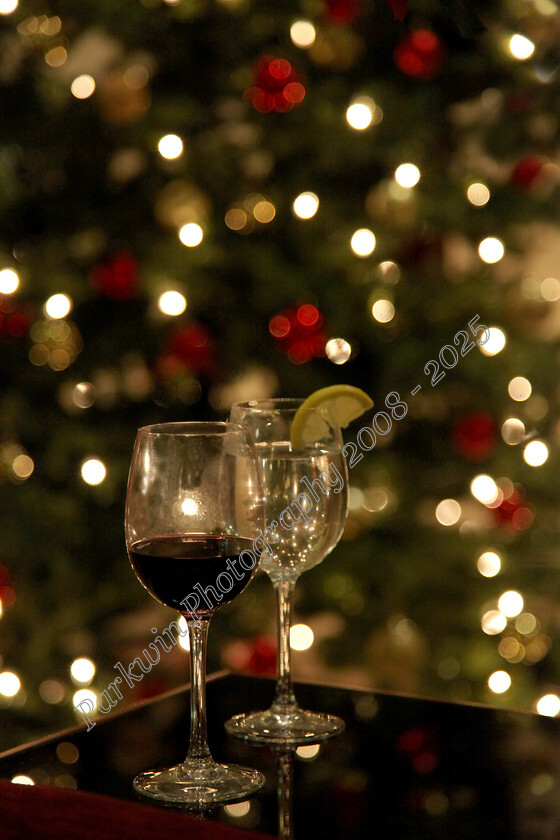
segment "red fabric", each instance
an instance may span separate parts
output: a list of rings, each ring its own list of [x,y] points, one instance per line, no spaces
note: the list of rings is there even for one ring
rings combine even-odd
[[[4,840],[156,840],[161,837],[167,840],[247,840],[273,840],[270,836],[255,832],[250,832],[213,821],[201,820],[184,813],[88,793],[63,790],[56,788],[15,784],[7,781],[0,781],[0,837]]]

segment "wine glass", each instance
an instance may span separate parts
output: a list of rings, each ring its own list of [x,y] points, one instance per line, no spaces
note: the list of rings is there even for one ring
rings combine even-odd
[[[225,724],[228,734],[260,743],[293,744],[321,741],[342,731],[345,723],[333,715],[303,711],[297,704],[291,679],[290,648],[291,604],[296,581],[300,574],[321,562],[336,546],[342,534],[347,513],[348,477],[340,428],[329,423],[316,409],[309,421],[322,437],[315,444],[295,449],[290,440],[291,422],[304,400],[292,399],[270,399],[233,404],[229,418],[247,427],[253,434],[264,489],[266,527],[262,539],[261,567],[269,576],[276,591],[278,611],[278,669],[275,698],[269,710],[236,715]]]
[[[207,743],[205,688],[206,649],[209,621],[214,612],[240,594],[252,578],[259,560],[252,543],[264,527],[262,489],[252,438],[247,429],[231,423],[185,422],[147,426],[137,430],[128,483],[125,520],[127,549],[132,566],[139,580],[156,600],[181,612],[187,622],[190,644],[191,690],[191,723],[189,748],[185,760],[176,767],[145,771],[134,779],[133,786],[138,793],[167,804],[202,808],[246,798],[257,792],[264,785],[264,777],[258,771],[234,765],[221,765],[213,760]]]

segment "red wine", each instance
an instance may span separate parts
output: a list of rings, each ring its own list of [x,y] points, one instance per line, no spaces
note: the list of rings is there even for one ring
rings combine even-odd
[[[253,576],[257,564],[251,568],[255,552],[245,554],[240,558],[241,553],[252,548],[251,539],[222,535],[191,535],[185,536],[164,536],[135,542],[129,550],[130,561],[140,582],[160,602],[192,617],[210,616],[222,605],[230,602],[243,591]],[[180,603],[188,596],[186,605]]]

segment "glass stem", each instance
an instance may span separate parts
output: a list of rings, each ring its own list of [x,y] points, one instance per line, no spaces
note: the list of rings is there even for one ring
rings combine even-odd
[[[292,684],[291,667],[290,632],[291,624],[291,612],[295,580],[280,580],[273,583],[277,595],[278,615],[278,667],[275,699],[272,707],[275,712],[285,712],[297,706]]]
[[[207,640],[210,618],[202,618],[194,620],[185,616],[187,620],[190,645],[190,674],[191,678],[190,699],[191,714],[190,741],[186,761],[204,766],[213,763],[207,739],[206,694],[206,660]]]

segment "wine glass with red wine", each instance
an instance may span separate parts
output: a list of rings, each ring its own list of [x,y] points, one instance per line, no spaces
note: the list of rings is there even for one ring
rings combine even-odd
[[[205,674],[207,636],[210,619],[219,607],[230,602],[244,590],[255,573],[259,556],[253,544],[264,528],[263,497],[254,447],[248,430],[234,423],[186,422],[147,426],[138,430],[129,474],[125,519],[126,541],[130,561],[139,580],[156,600],[180,612],[186,618],[190,643],[191,685],[191,720],[190,743],[186,759],[175,767],[145,771],[134,779],[134,788],[138,793],[163,803],[200,808],[247,798],[263,787],[264,777],[258,771],[236,765],[223,765],[215,762],[208,747],[206,727]]]

